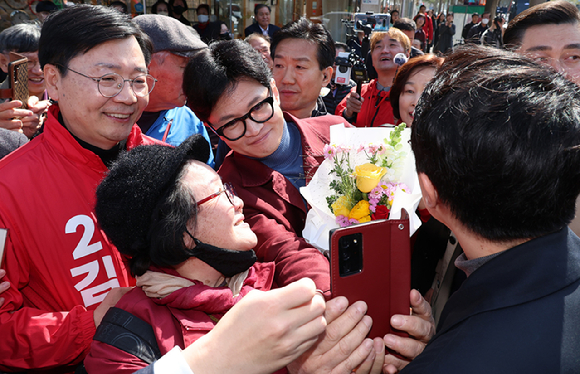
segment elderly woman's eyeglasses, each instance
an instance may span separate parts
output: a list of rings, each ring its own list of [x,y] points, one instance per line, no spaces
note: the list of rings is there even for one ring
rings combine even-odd
[[[66,69],[84,77],[91,79],[96,82],[99,93],[106,98],[111,98],[116,96],[124,89],[125,82],[129,82],[135,95],[141,97],[147,96],[153,89],[157,80],[152,76],[148,74],[143,74],[131,79],[125,79],[120,75],[116,73],[109,73],[99,77],[92,77],[74,70],[69,67],[66,67],[59,65]]]
[[[198,207],[203,204],[219,196],[220,194],[225,192],[226,195],[231,204],[234,205],[235,196],[237,196],[233,186],[232,185],[228,183],[224,183],[224,188],[217,192],[207,197],[202,199],[196,203]]]
[[[273,98],[270,87],[268,88],[269,96],[252,107],[246,115],[234,119],[217,129],[208,121],[207,122],[211,129],[220,136],[222,136],[231,141],[235,141],[241,138],[245,135],[247,126],[246,121],[248,118],[257,123],[262,123],[266,122],[272,118],[274,113],[273,106]]]

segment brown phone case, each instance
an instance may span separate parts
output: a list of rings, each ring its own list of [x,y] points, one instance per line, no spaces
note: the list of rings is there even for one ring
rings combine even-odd
[[[331,234],[330,242],[331,252],[331,287],[332,297],[341,296],[347,297],[350,303],[360,300],[366,301],[368,308],[367,314],[371,316],[373,320],[372,328],[369,333],[369,338],[382,337],[388,333],[406,336],[403,332],[392,329],[390,325],[390,317],[395,314],[410,315],[410,262],[411,258],[408,216],[405,211],[404,219],[392,220],[379,220],[334,230]],[[346,250],[339,247],[340,238],[361,240],[362,256],[361,268],[355,270],[353,274],[341,276],[345,268],[340,268],[340,257],[346,258]]]
[[[28,106],[29,91],[28,86],[28,69],[27,67],[28,59],[21,55],[10,51],[10,57],[11,61],[9,64],[9,78],[11,83],[12,95],[12,100],[19,100],[23,103],[22,108],[26,109]]]

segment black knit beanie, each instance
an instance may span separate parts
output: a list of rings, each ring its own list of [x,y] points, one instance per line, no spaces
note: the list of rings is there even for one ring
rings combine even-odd
[[[210,150],[207,140],[198,134],[194,134],[177,147],[158,145],[139,146],[120,155],[118,159],[111,168],[109,173],[97,188],[95,209],[98,223],[112,242],[121,253],[132,257],[141,254],[148,250],[149,244],[148,235],[153,215],[160,200],[177,186],[176,178],[184,164],[190,160],[197,160],[203,162],[207,162]]]

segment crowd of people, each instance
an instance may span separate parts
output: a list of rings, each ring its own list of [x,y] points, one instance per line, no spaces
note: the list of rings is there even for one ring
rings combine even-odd
[[[245,40],[229,40],[219,23],[210,22],[208,6],[197,7],[198,23],[192,28],[183,16],[187,6],[183,0],[157,1],[153,14],[129,18],[120,10],[102,6],[80,5],[53,12],[39,29],[36,25],[16,25],[0,33],[0,68],[6,71],[12,51],[28,57],[30,99],[25,110],[17,99],[0,102],[0,215],[0,365],[0,372],[36,371],[106,373],[396,373],[577,372],[580,335],[576,309],[580,306],[580,240],[574,232],[575,203],[580,193],[580,103],[580,11],[565,0],[540,4],[519,14],[504,28],[503,18],[474,14],[461,33],[469,44],[453,52],[453,13],[435,16],[422,5],[413,20],[392,12],[392,28],[371,34],[368,61],[377,76],[357,89],[357,82],[335,83],[336,57],[351,47],[335,42],[325,27],[302,18],[280,28],[270,23],[270,8],[263,3],[255,7],[256,24],[246,29]],[[417,212],[425,224],[414,234],[409,315],[384,316],[403,335],[367,336],[372,324],[364,301],[331,296],[329,260],[301,236],[309,207],[298,190],[309,183],[321,162],[324,148],[330,141],[330,126],[342,123],[349,128],[405,124],[412,129],[411,142],[423,197]]]

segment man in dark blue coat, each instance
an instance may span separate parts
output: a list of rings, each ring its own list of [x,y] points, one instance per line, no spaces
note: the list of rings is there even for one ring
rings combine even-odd
[[[509,52],[477,48],[472,51],[452,53],[424,92],[416,113],[411,140],[425,204],[433,216],[449,227],[455,234],[464,251],[454,264],[468,275],[467,279],[446,303],[435,335],[421,354],[407,366],[403,373],[576,373],[580,371],[580,240],[567,226],[574,216],[574,203],[580,192],[580,93],[575,84],[548,68]]]
[[[270,23],[270,18],[271,10],[269,6],[265,4],[257,4],[254,9],[254,13],[256,22],[251,25],[244,30],[245,37],[247,37],[251,34],[255,33],[259,33],[272,38],[273,34],[281,28]]]

